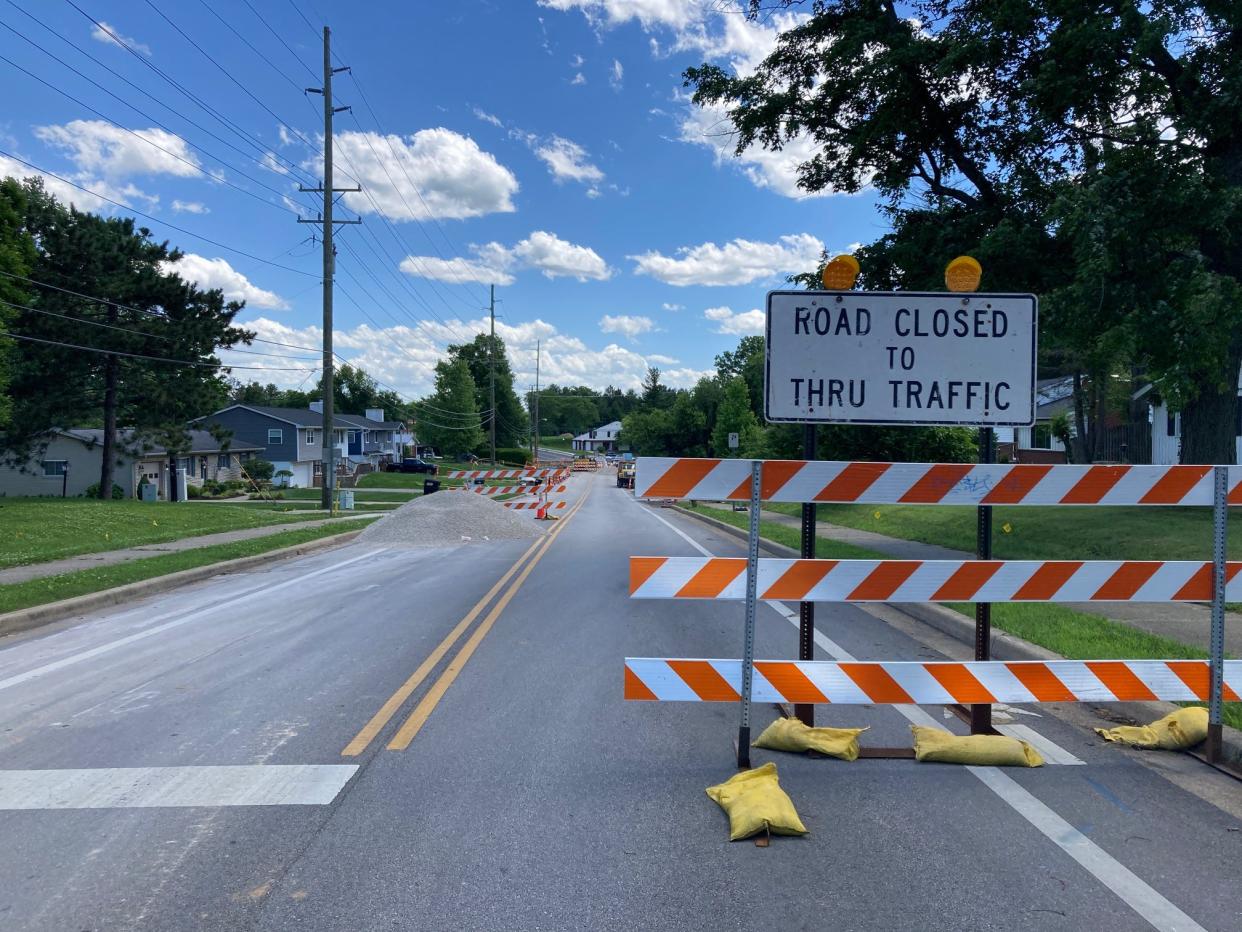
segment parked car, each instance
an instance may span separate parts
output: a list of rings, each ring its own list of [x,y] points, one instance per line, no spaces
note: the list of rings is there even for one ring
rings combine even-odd
[[[415,458],[406,458],[396,463],[388,464],[387,472],[394,472],[437,475],[438,467],[434,464],[417,457]]]

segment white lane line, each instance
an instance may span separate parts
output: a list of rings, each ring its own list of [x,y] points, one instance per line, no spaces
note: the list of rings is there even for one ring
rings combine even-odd
[[[1154,928],[1163,932],[1206,932],[1195,921],[1004,773],[993,767],[966,767],[968,771],[1051,841],[1057,845]],[[914,724],[943,728],[919,706],[894,705],[890,706]],[[838,662],[853,662],[857,658],[817,630],[814,641]],[[783,604],[768,602],[771,607],[793,624],[798,624],[798,615]],[[664,519],[643,508],[688,541],[687,536]],[[708,557],[713,555],[698,545],[693,545]],[[1064,756],[1073,756],[1054,745]],[[1011,729],[1025,726],[1004,726]]]
[[[646,506],[639,504],[638,507],[652,517],[663,524],[688,543],[701,554],[708,557],[715,556],[710,551],[691,538],[689,535]],[[638,504],[636,498],[631,500]]]
[[[996,731],[1011,737],[1026,741],[1034,747],[1048,763],[1063,765],[1085,765],[1085,762],[1025,724],[995,724]]]
[[[994,767],[967,767],[971,772],[1000,798],[1120,898],[1153,927],[1164,932],[1206,932],[1199,924],[1125,867],[1106,853],[1051,809],[1008,776]]]
[[[213,614],[258,592],[266,594],[299,584],[309,579],[375,556],[389,548],[379,548],[353,558],[330,565],[273,585],[264,585],[204,608],[195,610],[167,622],[105,644],[83,651],[19,674],[0,680],[0,691],[110,652],[124,646],[187,623],[205,615]]]
[[[298,765],[197,766],[0,771],[0,810],[255,806],[264,805],[328,805],[358,769],[358,765]]]

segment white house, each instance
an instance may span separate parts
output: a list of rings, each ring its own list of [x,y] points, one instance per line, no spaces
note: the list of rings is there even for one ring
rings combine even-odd
[[[1180,413],[1170,411],[1165,401],[1161,400],[1149,404],[1149,413],[1151,428],[1152,463],[1159,465],[1171,465],[1180,463],[1180,448],[1182,432],[1182,418]],[[1239,415],[1235,420],[1234,430],[1235,436],[1235,462],[1242,462],[1242,397],[1239,402]],[[1148,385],[1135,394],[1135,398],[1150,396],[1152,386]],[[1242,396],[1242,385],[1238,394]]]
[[[574,451],[597,452],[616,452],[618,445],[617,439],[621,431],[622,425],[620,421],[614,421],[574,437],[572,447]]]

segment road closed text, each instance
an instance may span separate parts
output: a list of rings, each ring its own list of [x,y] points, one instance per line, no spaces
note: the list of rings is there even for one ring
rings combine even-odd
[[[958,294],[773,292],[768,298],[765,412],[769,420],[874,423],[1027,425],[1032,422],[1036,308],[1033,296]]]

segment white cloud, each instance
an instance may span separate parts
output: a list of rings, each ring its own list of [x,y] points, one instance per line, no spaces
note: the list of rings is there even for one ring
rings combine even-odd
[[[672,365],[677,364],[680,360],[676,358],[658,354],[647,354],[646,359],[651,363],[657,365]]]
[[[514,385],[523,386],[534,383],[536,362],[536,340],[540,341],[540,377],[544,384],[585,385],[599,390],[611,385],[624,389],[639,389],[649,365],[670,365],[678,361],[662,355],[645,355],[614,343],[595,348],[540,319],[513,325],[497,320],[496,333],[503,339],[514,370]],[[337,329],[334,334],[334,347],[350,362],[407,397],[421,397],[433,388],[435,363],[444,358],[447,345],[487,332],[488,320],[482,316],[474,320],[421,321],[416,325],[379,328],[369,325]],[[269,364],[260,356],[233,354],[224,349],[219,353],[221,360],[238,365],[270,366],[271,373],[240,371],[235,374],[243,380],[255,379],[292,388],[307,379],[306,373],[275,371],[287,366],[316,366],[315,362],[297,363],[274,358]],[[238,322],[261,338],[308,347],[319,346],[322,331],[316,326],[297,328],[264,317]],[[662,381],[674,387],[688,387],[713,371],[683,367],[662,371]],[[257,344],[247,349],[260,349],[264,344]],[[280,348],[283,353],[297,352]]]
[[[280,144],[283,147],[293,144],[294,138],[285,125],[281,124],[278,127],[278,136]]]
[[[583,72],[577,72],[570,82],[573,86],[585,85],[587,82]]]
[[[622,64],[619,60],[614,59],[609,75],[609,83],[616,90],[621,90],[624,74],[624,69]]]
[[[291,306],[276,293],[260,288],[249,281],[247,277],[236,270],[223,258],[210,258],[187,252],[180,261],[163,263],[163,271],[175,273],[187,281],[196,282],[203,290],[221,289],[227,300],[245,301],[248,305],[269,309],[286,310]]]
[[[100,42],[121,47],[123,43],[146,57],[151,57],[151,49],[146,45],[124,35],[117,29],[104,21],[100,21],[97,25],[93,26],[91,33],[93,39]]]
[[[585,61],[584,57],[580,54],[576,53],[570,61],[570,67],[576,69],[581,67]]]
[[[377,133],[346,132],[335,134],[335,155],[341,183],[359,183],[366,191],[343,194],[345,204],[360,214],[376,214],[371,199],[378,205],[380,213],[395,221],[426,220],[434,217],[458,219],[515,211],[512,198],[519,188],[515,175],[468,137],[442,127],[421,130],[409,136],[389,135],[385,137]],[[307,163],[307,167],[321,173],[322,153]]]
[[[481,260],[458,257],[451,259],[423,256],[407,256],[400,264],[400,270],[412,276],[455,284],[467,282],[489,283],[500,285],[510,285],[515,278],[505,269],[510,263],[506,262],[503,266],[497,266]]]
[[[784,144],[780,150],[774,151],[753,146],[739,156],[734,154],[735,134],[726,109],[718,106],[699,107],[689,105],[679,127],[679,137],[681,141],[706,147],[713,151],[716,166],[728,165],[740,170],[755,186],[769,189],[785,197],[798,199],[826,197],[834,193],[830,188],[810,194],[798,187],[798,167],[813,157],[818,150],[817,145],[807,137],[798,137]]]
[[[205,214],[210,213],[210,209],[201,202],[189,201],[184,201],[179,199],[175,199],[170,206],[174,212],[182,212],[196,214]]]
[[[580,145],[570,140],[554,134],[548,141],[533,144],[534,154],[545,163],[556,181],[561,182],[566,180],[595,183],[603,180],[605,175],[598,167],[589,161],[589,153]]]
[[[615,26],[636,18],[646,29],[657,25],[675,28],[684,28],[702,16],[703,0],[539,0],[539,5],[563,12],[578,8],[593,24]]]
[[[685,306],[681,304],[664,302],[662,305],[663,310],[674,312],[684,310]]]
[[[654,323],[650,318],[643,316],[616,315],[618,316],[605,315],[600,318],[599,325],[601,331],[605,333],[619,333],[632,340],[641,334],[650,332],[655,329]]]
[[[482,283],[511,284],[514,279],[512,272],[522,268],[537,269],[548,278],[571,277],[583,282],[590,280],[607,280],[613,274],[606,262],[592,249],[571,243],[545,231],[536,231],[509,248],[497,242],[470,246],[475,258],[440,259],[427,256],[408,256],[400,264],[401,270],[409,275],[454,283],[473,281]]]
[[[721,334],[740,335],[756,335],[763,334],[765,330],[765,315],[762,310],[754,309],[744,312],[735,312],[726,306],[705,309],[704,318],[717,324],[714,331]]]
[[[284,175],[290,174],[290,170],[287,165],[280,161],[274,152],[266,150],[259,161],[262,167],[274,173]]]
[[[486,122],[498,127],[502,127],[503,123],[498,117],[483,110],[475,106],[473,109],[474,116],[481,121]]]
[[[81,173],[62,175],[66,181],[43,172],[29,168],[17,160],[0,155],[0,178],[11,176],[20,179],[36,177],[42,179],[45,190],[63,204],[71,204],[83,211],[111,213],[116,207],[105,198],[127,205],[143,200],[145,207],[154,207],[158,202],[158,197],[147,194],[132,184],[116,186],[101,178],[92,178],[89,174]],[[73,182],[88,190],[79,190],[67,181]]]
[[[111,181],[138,175],[169,175],[188,178],[205,174],[193,152],[181,137],[157,128],[137,130],[132,134],[104,121],[75,120],[65,124],[38,126],[32,131],[36,137],[64,153],[82,172],[101,175]]]
[[[783,236],[774,244],[735,239],[721,246],[711,242],[679,249],[675,257],[666,256],[656,251],[627,257],[636,262],[636,273],[649,275],[665,283],[677,286],[698,285],[740,285],[779,274],[810,271],[818,265],[824,245],[815,237],[806,233]]]
[[[587,247],[575,245],[545,231],[536,231],[513,247],[513,254],[526,265],[538,269],[548,278],[573,277],[579,281],[594,280],[607,280],[613,273],[602,258],[593,250]]]

